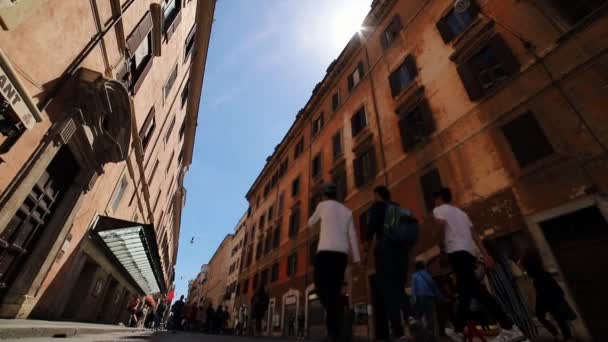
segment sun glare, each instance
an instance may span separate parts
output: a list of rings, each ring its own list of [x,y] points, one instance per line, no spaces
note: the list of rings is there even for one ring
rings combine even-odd
[[[365,16],[369,10],[369,1],[352,0],[348,0],[345,5],[336,12],[332,21],[331,22],[331,30],[330,34],[332,35],[333,44],[338,47],[343,47],[348,42],[355,32],[360,31],[360,26]]]

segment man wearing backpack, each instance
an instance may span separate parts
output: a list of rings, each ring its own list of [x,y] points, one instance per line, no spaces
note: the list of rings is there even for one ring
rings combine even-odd
[[[418,225],[416,220],[410,212],[405,209],[400,208],[398,204],[392,201],[390,192],[385,186],[379,186],[374,189],[375,201],[370,210],[367,231],[367,246],[375,239],[374,255],[375,259],[376,278],[379,283],[380,291],[386,312],[391,325],[392,337],[396,340],[405,338],[402,322],[401,312],[403,311],[406,319],[412,316],[408,298],[405,292],[405,286],[408,273],[407,269],[410,250],[416,242]]]

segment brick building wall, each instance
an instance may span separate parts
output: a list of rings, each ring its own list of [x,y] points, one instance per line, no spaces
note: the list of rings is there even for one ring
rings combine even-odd
[[[374,1],[361,33],[355,35],[331,66],[272,155],[246,196],[250,204],[250,215],[246,223],[248,237],[244,252],[254,251],[251,263],[246,262],[240,273],[241,285],[239,301],[249,304],[253,290],[253,279],[260,279],[262,272],[278,264],[278,276],[267,280],[272,304],[280,316],[273,334],[288,334],[283,299],[287,293],[296,293],[300,311],[312,281],[309,249],[318,228],[306,228],[306,220],[312,212],[320,184],[332,180],[340,186],[346,178],[345,204],[353,210],[360,237],[365,233],[365,213],[373,200],[372,192],[375,185],[387,185],[400,205],[410,208],[423,223],[421,239],[411,256],[412,260],[438,243],[438,232],[429,217],[432,206],[430,195],[442,185],[452,188],[456,204],[470,213],[478,233],[491,244],[499,244],[495,252],[515,260],[530,247],[539,249],[548,268],[554,271],[584,319],[577,321],[581,338],[599,334],[597,314],[580,287],[586,275],[574,273],[573,259],[559,251],[563,243],[549,227],[579,216],[603,242],[606,236],[606,216],[608,121],[606,117],[606,27],[606,5],[573,8],[566,5],[541,1],[475,1],[462,15],[454,13],[452,0],[411,1]],[[369,281],[374,272],[371,259],[365,267],[354,270],[353,302],[365,305],[374,301]],[[598,254],[606,246],[581,233],[567,238],[578,242],[567,247],[584,264],[593,260],[581,253],[591,247]],[[278,227],[281,236],[278,245],[256,259],[256,246]],[[299,190],[292,194],[296,178]],[[368,322],[374,334],[373,316]],[[272,205],[273,218],[266,218]],[[293,271],[293,258],[296,254],[297,264]]]

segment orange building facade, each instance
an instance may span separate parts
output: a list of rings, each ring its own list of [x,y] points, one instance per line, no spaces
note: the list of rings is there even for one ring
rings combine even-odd
[[[127,303],[135,296],[153,295],[157,297],[172,290],[182,212],[186,196],[183,181],[192,159],[198,110],[215,2],[211,0],[165,0],[57,1],[36,0],[10,2],[0,7],[0,49],[2,93],[0,115],[0,316],[6,318],[31,318],[112,323],[127,322]]]
[[[360,240],[365,234],[366,212],[373,200],[373,187],[386,184],[399,204],[412,210],[423,223],[420,240],[410,258],[426,258],[437,275],[443,271],[430,252],[438,242],[438,232],[429,219],[432,206],[431,194],[443,185],[452,188],[456,203],[470,215],[478,233],[508,269],[528,248],[538,248],[548,269],[555,274],[582,319],[576,322],[576,332],[581,339],[606,337],[601,326],[602,315],[593,303],[607,296],[602,288],[608,285],[608,277],[600,272],[606,265],[608,245],[608,164],[606,160],[608,141],[607,91],[608,27],[605,1],[582,2],[579,7],[556,1],[471,1],[469,6],[456,10],[451,0],[374,0],[360,32],[354,36],[317,85],[282,141],[278,144],[246,196],[251,208],[247,220],[236,302],[248,306],[255,288],[262,282],[268,286],[271,300],[265,326],[266,334],[290,336],[297,334],[297,315],[306,314],[305,332],[311,337],[323,337],[323,313],[314,294],[312,257],[316,248],[318,227],[306,228],[306,222],[319,198],[321,184],[334,181],[345,204],[353,210]],[[353,270],[352,300],[356,313],[355,335],[375,336],[379,328],[372,261]]]

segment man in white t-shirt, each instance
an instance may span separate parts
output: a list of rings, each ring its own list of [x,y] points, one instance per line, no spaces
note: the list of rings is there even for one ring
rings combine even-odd
[[[433,211],[433,215],[443,228],[443,252],[447,254],[453,271],[457,280],[457,288],[459,296],[459,305],[457,314],[454,322],[456,333],[461,334],[470,316],[471,299],[475,299],[480,301],[483,306],[489,310],[498,321],[502,328],[502,332],[494,341],[508,342],[515,341],[525,341],[525,337],[508,316],[484,286],[475,273],[478,257],[488,255],[475,233],[470,219],[464,211],[452,205],[452,195],[449,188],[443,188],[434,195],[436,206]],[[486,256],[486,261],[491,259]],[[488,266],[493,266],[488,261]]]
[[[309,220],[307,225],[312,226],[320,222],[320,232],[318,245],[314,263],[315,267],[314,272],[315,289],[320,300],[326,311],[326,323],[329,341],[334,342],[341,340],[342,336],[342,326],[344,319],[344,311],[340,301],[340,294],[344,279],[344,275],[348,261],[349,252],[352,252],[353,263],[358,263],[360,259],[358,241],[353,222],[352,211],[337,200],[337,187],[332,184],[327,184],[324,189],[324,200],[319,203]]]

